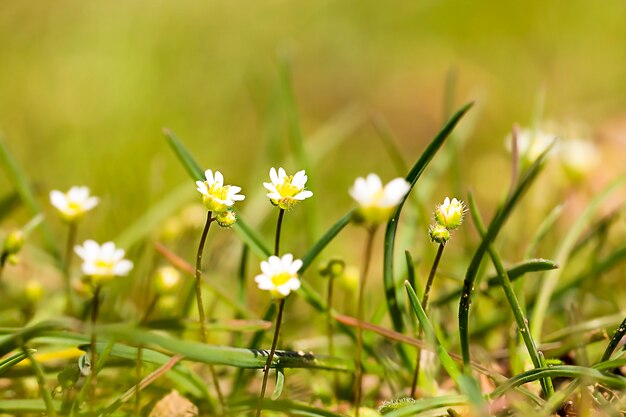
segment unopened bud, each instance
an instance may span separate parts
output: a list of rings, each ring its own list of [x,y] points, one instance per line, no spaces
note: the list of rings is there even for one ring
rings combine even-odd
[[[229,209],[229,210],[224,211],[217,214],[215,218],[219,226],[225,228],[231,227],[236,221],[237,220],[236,215],[234,211]]]
[[[20,251],[23,246],[25,242],[25,236],[22,230],[17,230],[10,233],[5,240],[4,245],[4,250],[7,254],[11,255],[12,254],[16,254]]]
[[[431,241],[437,243],[441,244],[445,244],[450,238],[450,233],[448,229],[443,226],[439,224],[435,224],[430,226],[429,230],[429,234]]]
[[[454,198],[451,200],[447,197],[446,197],[443,204],[439,205],[435,212],[435,219],[438,224],[449,230],[453,230],[457,228],[461,225],[465,211],[465,206],[463,202]]]

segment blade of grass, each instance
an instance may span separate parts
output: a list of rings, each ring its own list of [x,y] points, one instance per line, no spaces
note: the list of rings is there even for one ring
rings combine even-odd
[[[24,347],[22,350],[27,357],[30,362],[36,377],[37,382],[39,386],[40,394],[46,406],[46,412],[49,417],[56,417],[56,409],[53,403],[52,397],[50,392],[47,386],[45,374],[43,369],[40,363],[36,360],[34,358],[32,354],[32,349],[28,349]]]
[[[277,412],[290,416],[315,417],[342,417],[342,415],[336,413],[311,406],[306,404],[288,400],[271,400],[265,399],[262,403],[262,409],[265,410]],[[228,404],[228,415],[248,413],[255,410],[259,403],[258,399],[247,399],[245,400],[239,400]]]
[[[5,413],[9,415],[20,415],[24,413],[45,413],[47,409],[46,403],[40,399],[4,399],[0,401],[0,413]],[[60,411],[62,405],[61,401],[55,400],[53,403],[55,411]]]
[[[513,313],[517,326],[535,368],[541,368],[543,364],[540,354],[537,349],[535,342],[531,336],[528,321],[525,317],[520,304],[514,291],[510,280],[499,256],[492,243],[490,243],[488,250],[494,266],[500,279],[500,282],[510,307]],[[472,192],[470,192],[468,202],[471,215],[475,226],[480,236],[484,238],[486,232]],[[541,380],[546,398],[548,398],[555,392],[549,377]]]
[[[465,278],[463,284],[463,292],[460,298],[459,311],[459,328],[461,348],[467,372],[469,369],[470,358],[469,341],[469,311],[476,279],[481,262],[489,247],[496,237],[518,201],[532,183],[539,173],[544,164],[545,158],[550,149],[549,148],[536,160],[522,176],[514,190],[510,193],[505,201],[495,214],[480,245],[476,251],[466,271]]]
[[[480,388],[474,378],[470,375],[463,374],[454,362],[442,345],[419,300],[414,290],[408,281],[405,281],[405,287],[411,304],[427,339],[436,341],[436,352],[443,367],[462,393],[465,394],[476,410],[480,415],[484,415],[486,411],[485,405]]]
[[[463,395],[449,395],[447,396],[441,396],[433,398],[425,398],[417,400],[412,404],[384,414],[385,417],[409,417],[416,416],[423,412],[440,408],[446,407],[459,406],[467,404],[467,397]]]
[[[9,150],[5,143],[4,135],[0,131],[0,163],[11,183],[27,208],[33,217],[44,212],[36,197],[35,193],[27,176]],[[46,247],[54,256],[59,261],[61,252],[57,241],[49,228],[46,222],[41,228]]]
[[[626,176],[621,176],[608,185],[605,189],[593,198],[585,210],[571,227],[554,254],[553,259],[560,265],[565,266],[569,258],[571,252],[584,229],[587,225],[598,208],[609,196],[622,187],[626,180]],[[532,336],[539,341],[542,335],[542,330],[551,298],[561,276],[561,269],[557,269],[546,273],[542,280],[536,303],[533,309],[533,324],[531,327]]]
[[[394,276],[394,252],[395,240],[399,219],[403,206],[411,191],[408,193],[398,206],[394,214],[387,224],[384,241],[384,254],[383,279],[386,299],[394,329],[399,332],[404,331],[403,315],[399,305]],[[410,185],[412,190],[420,176],[438,151],[459,121],[474,103],[469,103],[464,106],[454,114],[430,143],[405,178]]]
[[[0,199],[0,220],[2,220],[10,214],[13,210],[19,206],[21,200],[19,194],[16,192],[11,192],[1,198]]]
[[[20,351],[6,358],[0,359],[0,376],[7,370],[13,366],[27,358],[28,356],[26,352]],[[31,349],[28,351],[32,354],[37,350]]]
[[[601,363],[602,362],[608,361],[621,340],[626,332],[626,317],[621,324],[615,331],[601,359]]]
[[[554,261],[539,258],[523,261],[506,270],[508,276],[511,281],[514,281],[522,277],[528,273],[546,271],[557,268],[559,267]],[[461,296],[463,290],[459,288],[448,293],[433,301],[432,303],[434,306],[443,305]],[[491,289],[500,285],[498,275],[487,278],[485,287],[478,290],[484,293]]]

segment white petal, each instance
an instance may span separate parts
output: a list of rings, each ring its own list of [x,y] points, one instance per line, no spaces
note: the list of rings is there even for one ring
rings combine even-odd
[[[275,270],[269,262],[263,261],[262,261],[260,265],[260,268],[263,273],[268,276],[272,276],[275,274]]]
[[[301,170],[295,174],[292,180],[291,184],[301,189],[304,188],[308,178],[305,174],[305,170]]]
[[[133,263],[131,261],[127,260],[124,259],[115,264],[113,268],[113,273],[116,275],[127,275],[133,267]]]
[[[274,184],[265,182],[264,181],[263,185],[266,189],[267,190],[271,192],[277,192],[276,187]]]
[[[281,264],[283,268],[283,270],[289,270],[293,260],[293,255],[290,253],[286,253],[288,254],[283,255],[281,259]]]
[[[303,264],[302,260],[298,259],[295,259],[291,264],[289,268],[289,271],[290,273],[295,275],[299,271]]]
[[[299,200],[303,200],[305,199],[313,196],[313,194],[312,192],[308,190],[305,190],[301,192],[292,197],[294,199]]]
[[[209,185],[209,186],[213,184],[215,182],[212,170],[211,169],[207,169],[205,172],[205,175],[206,181]]]
[[[272,282],[269,278],[264,275],[259,275],[255,277],[255,281],[257,284],[259,289],[266,290],[270,290],[274,288],[274,286]]]
[[[279,180],[277,172],[275,168],[273,166],[270,170],[270,173],[269,173],[271,181],[274,184],[278,184],[279,182]]]
[[[280,200],[282,199],[282,195],[280,195],[277,191],[275,192],[269,193],[268,192],[267,197],[273,200]]]
[[[301,284],[300,280],[296,278],[292,278],[284,285],[288,286],[293,291],[294,291],[300,288]]]
[[[116,248],[114,243],[109,241],[110,242],[106,242],[101,246],[100,250],[101,252],[101,256],[105,259],[113,259],[113,257],[115,253]]]
[[[286,297],[287,296],[288,296],[291,290],[287,285],[282,285],[276,288],[276,290],[282,295]]]
[[[94,196],[95,197],[91,197],[86,200],[83,205],[83,210],[86,211],[90,210],[99,204],[99,198]]]
[[[65,210],[67,206],[67,200],[65,194],[57,190],[54,190],[50,192],[50,201],[52,205],[56,208],[60,210]]]
[[[366,178],[366,183],[369,190],[373,191],[377,191],[381,189],[382,189],[382,182],[380,178],[377,174],[374,173],[370,173]]]
[[[402,178],[396,178],[390,182],[386,185],[383,191],[383,197],[380,203],[382,207],[396,206],[402,200],[411,188],[408,182]]]
[[[273,255],[268,258],[268,262],[275,272],[278,271],[282,271],[282,267],[281,258]]]
[[[279,182],[282,183],[285,177],[287,177],[287,175],[285,171],[281,166],[278,171]]]
[[[215,183],[220,186],[223,186],[224,184],[224,178],[221,172],[217,171],[215,173]]]

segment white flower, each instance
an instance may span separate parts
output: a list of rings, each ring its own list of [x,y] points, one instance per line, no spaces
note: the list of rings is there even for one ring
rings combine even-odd
[[[532,163],[547,149],[555,142],[556,136],[552,134],[539,130],[525,128],[518,131],[517,140],[518,153],[523,163]],[[509,150],[511,150],[511,135],[509,135],[506,141],[506,145]],[[551,154],[556,151],[556,147],[553,147],[550,153]]]
[[[599,152],[593,142],[587,140],[577,139],[571,139],[560,142],[560,156],[562,165],[566,173],[574,180],[580,180],[587,173],[597,165],[600,159]]]
[[[98,283],[110,280],[117,276],[124,276],[128,274],[133,267],[133,263],[131,261],[124,259],[125,251],[122,249],[116,249],[114,242],[107,242],[101,245],[92,240],[87,240],[81,245],[75,246],[75,251],[83,261],[81,268],[84,275],[91,279],[92,283]]]
[[[466,210],[463,202],[453,198],[452,201],[447,197],[446,197],[443,204],[437,206],[435,213],[435,219],[438,224],[449,230],[453,230],[457,228],[461,225]]]
[[[293,254],[286,254],[281,257],[271,255],[267,261],[262,261],[260,265],[262,274],[256,276],[255,280],[261,290],[268,290],[276,298],[283,298],[289,295],[291,291],[297,290],[300,286],[300,281],[297,273],[304,263],[299,259],[293,259]]]
[[[205,171],[206,181],[196,181],[197,189],[203,196],[203,203],[208,210],[215,213],[219,213],[225,211],[237,201],[241,201],[245,199],[245,196],[237,194],[242,190],[239,186],[224,185],[224,179],[222,174],[216,170],[214,175],[212,170],[209,169]]]
[[[84,186],[74,186],[66,193],[56,190],[50,191],[50,203],[56,208],[63,219],[69,222],[77,221],[88,211],[94,208],[99,202],[99,198],[94,196],[90,196],[90,191],[88,187]]]
[[[358,219],[363,221],[371,225],[375,225],[386,221],[390,216],[394,209],[403,199],[410,190],[410,185],[404,178],[396,178],[383,187],[381,179],[375,174],[371,173],[366,178],[358,177],[353,186],[349,191],[354,200],[359,204]]]
[[[264,187],[268,190],[267,196],[273,204],[285,210],[289,209],[294,205],[303,200],[312,196],[313,194],[311,191],[305,190],[305,185],[308,179],[304,170],[299,171],[294,175],[288,176],[283,168],[279,168],[278,173],[273,166],[269,172],[271,183],[263,183]]]

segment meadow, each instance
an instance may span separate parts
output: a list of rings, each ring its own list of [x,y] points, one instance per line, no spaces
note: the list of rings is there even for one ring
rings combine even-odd
[[[624,287],[621,270],[626,255],[623,198],[626,177],[623,173],[626,57],[619,44],[626,8],[617,1],[593,8],[583,2],[547,5],[538,2],[506,7],[488,1],[469,7],[446,2],[380,8],[375,2],[320,2],[308,5],[179,2],[79,3],[67,0],[56,5],[11,3],[0,5],[0,165],[4,174],[0,181],[0,415],[95,416],[460,416],[619,416],[625,414]]]

